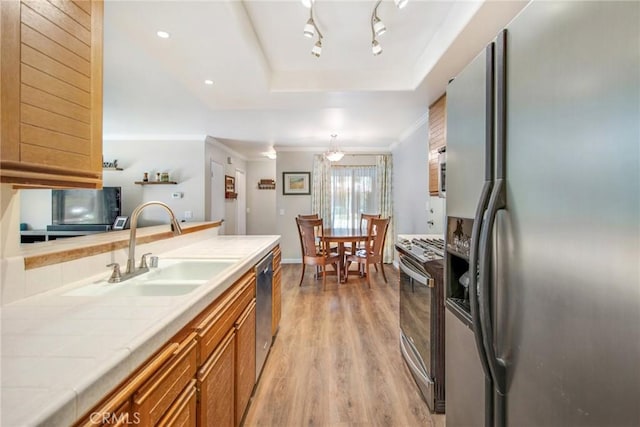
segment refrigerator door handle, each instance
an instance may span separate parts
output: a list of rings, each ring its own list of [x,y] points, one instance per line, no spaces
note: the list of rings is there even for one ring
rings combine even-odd
[[[491,374],[484,345],[484,339],[483,326],[481,322],[478,294],[479,254],[479,243],[481,231],[483,227],[483,217],[486,209],[493,185],[492,181],[485,181],[476,210],[471,236],[471,242],[469,262],[469,297],[474,335],[476,346],[484,372],[486,377],[491,378]]]
[[[484,216],[493,187],[493,175],[494,117],[493,99],[494,87],[494,43],[490,43],[486,48],[485,81],[485,180],[476,209],[471,236],[471,243],[469,261],[469,295],[472,321],[476,346],[486,378],[491,380],[491,374],[484,345],[484,329],[480,315],[478,299],[478,264],[480,256],[479,247],[480,235],[484,225]]]
[[[483,345],[486,355],[492,380],[493,380],[496,391],[502,395],[506,394],[506,371],[504,362],[496,356],[494,344],[494,336],[491,300],[491,265],[492,261],[491,254],[491,240],[493,233],[493,228],[497,212],[504,207],[504,180],[498,178],[493,189],[487,210],[484,226],[481,232],[480,239],[480,248],[479,267],[480,275],[478,283],[478,291],[479,313],[481,323],[483,327]]]

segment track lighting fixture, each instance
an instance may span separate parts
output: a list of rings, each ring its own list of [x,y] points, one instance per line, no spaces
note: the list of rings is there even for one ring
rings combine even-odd
[[[305,37],[312,38],[317,32],[318,36],[318,39],[311,51],[311,54],[316,57],[320,57],[322,50],[322,41],[323,37],[321,32],[315,23],[313,16],[313,7],[314,5],[313,0],[310,0],[310,16],[304,28],[303,33]]]
[[[322,44],[323,36],[313,18],[314,0],[301,0],[304,6],[310,8],[310,15],[304,27],[303,33],[305,37],[313,38],[317,32],[318,38],[311,51],[311,54],[316,57],[320,57],[322,50]],[[372,35],[371,49],[374,56],[379,56],[382,52],[382,47],[376,38],[386,33],[386,27],[382,20],[379,17],[377,13],[378,8],[382,1],[383,0],[377,0],[373,9],[370,22]],[[405,8],[409,0],[394,0],[395,6],[399,9]]]

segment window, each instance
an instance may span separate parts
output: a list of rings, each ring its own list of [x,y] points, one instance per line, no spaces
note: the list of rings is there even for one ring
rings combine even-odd
[[[359,226],[360,216],[361,213],[376,213],[379,211],[378,204],[378,193],[376,188],[377,176],[377,167],[373,166],[331,166],[331,198],[332,226],[338,228],[355,228]]]

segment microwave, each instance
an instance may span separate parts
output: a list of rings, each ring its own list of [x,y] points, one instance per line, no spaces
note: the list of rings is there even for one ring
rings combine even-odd
[[[444,147],[439,150],[438,159],[438,193],[439,197],[444,198],[446,197],[446,147]]]

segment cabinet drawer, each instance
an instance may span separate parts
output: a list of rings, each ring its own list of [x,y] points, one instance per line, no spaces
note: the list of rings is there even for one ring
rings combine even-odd
[[[164,417],[158,422],[157,426],[162,427],[195,427],[196,425],[196,380],[192,379],[182,393],[171,407],[167,411]]]
[[[223,338],[234,325],[236,320],[255,296],[255,273],[251,272],[243,277],[222,300],[211,309],[204,319],[196,327],[198,346],[198,361],[202,364],[209,356],[222,340]]]
[[[192,333],[180,344],[166,364],[162,367],[134,394],[133,403],[133,411],[139,413],[141,425],[154,425],[163,415],[194,376],[197,368],[197,344],[195,340],[196,333]]]

